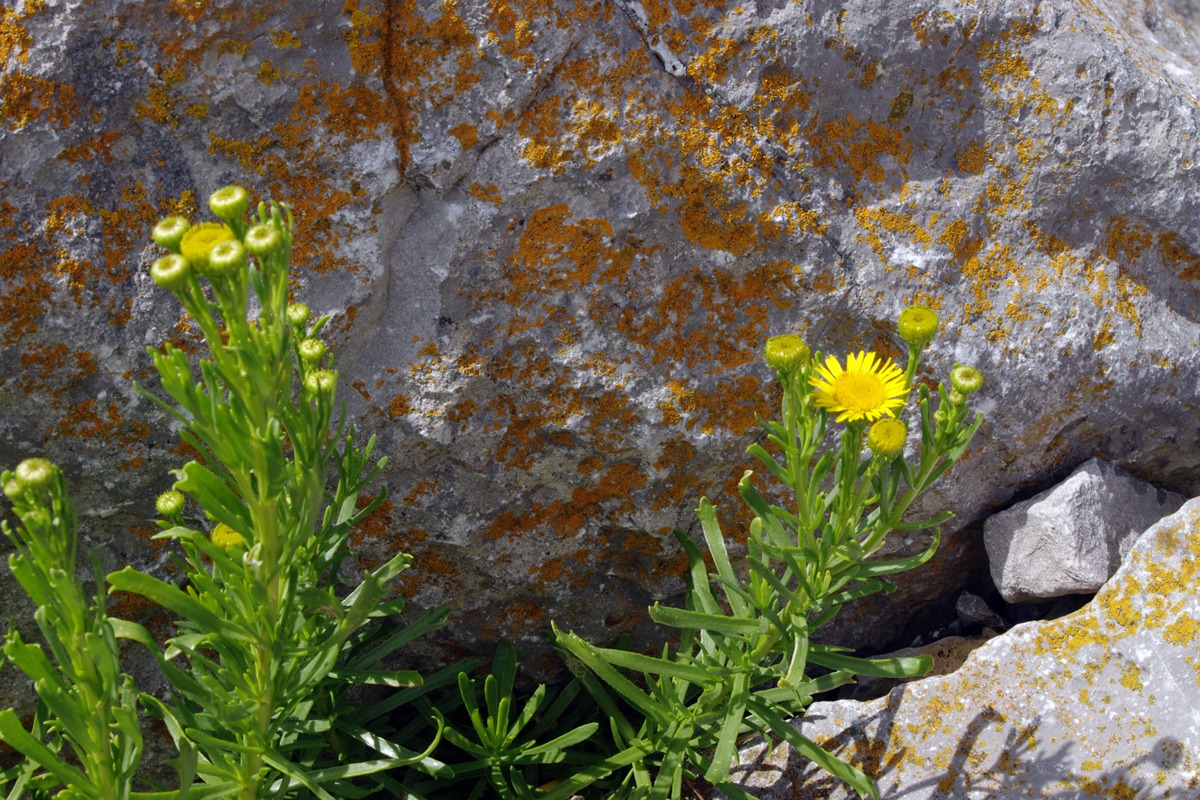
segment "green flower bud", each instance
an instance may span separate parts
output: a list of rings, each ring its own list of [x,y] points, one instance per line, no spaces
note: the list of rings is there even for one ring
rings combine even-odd
[[[151,279],[161,287],[174,292],[184,288],[192,271],[192,266],[182,255],[172,254],[156,260],[150,270]]]
[[[955,389],[951,389],[951,391],[947,393],[947,399],[952,405],[959,406],[965,404],[966,398],[963,394]]]
[[[913,347],[922,347],[930,341],[938,331],[939,321],[935,312],[923,305],[913,305],[904,309],[899,316],[898,327],[900,336]]]
[[[59,468],[45,458],[35,458],[24,459],[16,468],[14,472],[15,479],[22,489],[29,490],[44,490],[50,488],[56,481]]]
[[[232,222],[243,218],[250,204],[250,199],[245,189],[237,186],[228,186],[214,192],[209,199],[209,206],[214,215],[226,222]]]
[[[316,370],[305,377],[304,385],[306,390],[313,395],[323,396],[327,396],[332,394],[336,387],[337,381],[336,374],[327,370]]]
[[[156,511],[162,516],[167,517],[175,517],[181,513],[185,505],[185,498],[183,494],[176,490],[169,490],[159,495],[155,504]]]
[[[152,237],[156,244],[175,253],[179,252],[180,241],[191,225],[185,218],[178,216],[169,216],[158,222],[152,230]]]
[[[780,373],[791,373],[806,363],[810,354],[809,348],[800,337],[792,334],[785,334],[771,337],[767,341],[765,347],[765,360],[770,367]]]
[[[14,500],[21,496],[23,489],[20,483],[14,478],[4,483],[3,490],[5,496],[12,500]]]
[[[244,243],[247,250],[260,258],[264,258],[279,248],[282,242],[282,236],[275,226],[270,224],[256,224],[247,231],[244,239]]]
[[[207,273],[211,275],[224,275],[233,274],[244,268],[247,263],[246,251],[241,242],[235,239],[230,239],[219,243],[213,246],[209,254],[209,261]]]
[[[964,365],[955,365],[951,372],[951,383],[954,389],[964,396],[969,397],[981,389],[983,382],[982,373],[976,368]]]
[[[296,303],[288,305],[285,312],[288,323],[294,327],[299,328],[307,324],[310,317],[310,310],[304,303]]]
[[[892,418],[883,418],[872,424],[867,436],[867,445],[875,456],[882,459],[890,459],[894,458],[902,453],[907,439],[907,426],[902,421]]]
[[[314,338],[310,338],[302,341],[298,346],[298,352],[301,359],[305,364],[311,366],[317,363],[322,359],[326,352],[326,346],[324,342],[319,339]]]
[[[180,242],[180,254],[202,275],[208,267],[210,253],[214,246],[222,242],[231,240],[235,238],[233,231],[227,226],[220,223],[203,223],[199,225],[190,227],[183,235]]]

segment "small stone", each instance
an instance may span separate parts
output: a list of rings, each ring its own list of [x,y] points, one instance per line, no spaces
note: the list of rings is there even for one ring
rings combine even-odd
[[[955,609],[958,616],[965,623],[975,625],[982,625],[994,628],[1002,628],[1006,627],[1004,619],[992,609],[984,599],[968,591],[964,591],[959,596],[956,602]]]
[[[1184,504],[1185,497],[1159,489],[1106,462],[1094,458],[1086,462],[1058,486],[989,517],[984,524],[984,537],[992,578],[1004,599],[1011,603],[1044,599],[1072,594],[1093,593],[1111,577],[1139,535],[1148,527]]]

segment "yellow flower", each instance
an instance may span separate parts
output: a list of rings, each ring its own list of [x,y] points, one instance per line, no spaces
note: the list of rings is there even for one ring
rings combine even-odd
[[[902,421],[892,418],[884,418],[873,423],[868,432],[867,439],[867,445],[875,456],[884,459],[893,459],[903,451],[907,436],[907,427]]]
[[[229,549],[235,547],[245,547],[246,542],[243,536],[238,532],[229,526],[223,523],[218,523],[210,535],[213,543],[225,549]]]
[[[810,379],[817,406],[837,415],[836,422],[867,420],[874,421],[884,416],[892,417],[894,409],[902,407],[909,389],[903,372],[893,361],[880,359],[874,352],[861,351],[857,354],[849,354],[844,371],[836,357],[830,356],[823,365],[819,365]]]
[[[180,243],[180,254],[190,262],[197,271],[203,273],[209,265],[209,255],[213,247],[222,242],[235,239],[233,231],[228,226],[214,222],[199,224],[188,229],[182,236]]]

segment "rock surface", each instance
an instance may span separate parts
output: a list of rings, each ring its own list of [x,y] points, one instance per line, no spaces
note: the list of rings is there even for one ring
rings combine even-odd
[[[799,728],[807,736],[876,777],[884,800],[966,800],[970,798],[1132,798],[1180,800],[1200,796],[1200,661],[1196,646],[1200,629],[1200,497],[1145,532],[1119,571],[1084,609],[1061,619],[1020,625],[975,649],[960,669],[950,675],[908,683],[872,702],[839,701],[814,703]],[[857,796],[782,745],[763,760],[760,745],[742,752],[742,783],[765,800],[837,800]]]
[[[709,494],[738,531],[734,481],[749,462],[742,451],[775,401],[759,352],[766,335],[792,330],[825,351],[899,350],[891,319],[913,300],[938,308],[944,325],[924,376],[942,376],[956,360],[981,367],[988,420],[971,452],[916,513],[950,507],[965,525],[1096,453],[1167,486],[1200,491],[1195,388],[1200,378],[1200,227],[1200,51],[1186,5],[1109,0],[1031,4],[857,0],[845,3],[484,0],[207,0],[17,0],[0,12],[0,463],[42,453],[65,465],[105,567],[165,568],[164,553],[149,544],[151,503],[183,456],[165,419],[133,392],[132,380],[154,383],[143,347],[192,335],[147,277],[149,226],[166,212],[195,213],[209,191],[234,180],[294,205],[300,222],[297,292],[316,309],[330,311],[345,396],[359,425],[380,434],[392,502],[359,539],[367,560],[404,547],[417,557],[407,587],[417,606],[452,605],[446,645],[484,651],[502,635],[535,654],[550,618],[603,642],[625,629],[650,637],[644,607],[681,590],[684,560],[670,530],[691,527],[699,495]],[[942,557],[904,580],[901,594],[844,614],[843,642],[882,647],[911,611],[955,594],[982,553],[975,536],[947,526]],[[23,609],[5,575],[0,607]],[[896,551],[922,548],[916,536],[896,540]]]
[[[1089,459],[1055,487],[989,517],[984,523],[984,539],[993,581],[1006,602],[1014,603],[1046,599],[1071,594],[1092,594],[1115,573],[1125,555],[1146,528],[1181,507],[1187,498],[1173,492],[1162,491],[1099,459]]]

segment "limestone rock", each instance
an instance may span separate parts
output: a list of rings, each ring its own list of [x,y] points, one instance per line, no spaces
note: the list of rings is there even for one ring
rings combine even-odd
[[[390,456],[390,505],[358,539],[365,560],[403,548],[417,557],[406,588],[416,606],[451,605],[446,646],[486,652],[498,637],[511,638],[539,671],[558,668],[540,639],[551,618],[603,643],[624,630],[655,638],[644,607],[683,589],[684,559],[670,531],[691,526],[700,494],[718,503],[733,535],[744,521],[734,490],[757,414],[772,414],[773,387],[758,354],[767,335],[793,330],[824,351],[900,351],[892,320],[912,300],[938,308],[943,325],[920,377],[942,377],[956,360],[982,368],[987,421],[974,448],[915,514],[950,508],[966,526],[1015,494],[1098,452],[1162,484],[1200,491],[1195,391],[1200,375],[1200,227],[1200,48],[1179,7],[1128,0],[1025,4],[890,0],[663,3],[323,0],[120,0],[43,3],[24,0],[0,11],[0,462],[42,453],[65,465],[104,567],[170,568],[149,541],[152,501],[182,457],[166,419],[132,391],[134,379],[155,388],[144,346],[192,335],[147,276],[150,225],[167,212],[198,213],[208,192],[232,181],[293,204],[299,221],[297,293],[335,318],[330,330],[352,416]],[[955,597],[980,546],[970,529],[946,526],[943,557],[904,579],[900,595],[840,616],[842,642],[880,646],[920,606]],[[920,550],[925,536],[897,537],[895,552]],[[4,579],[0,604],[27,618]]]
[[[1145,532],[1118,572],[1083,610],[1057,620],[1022,624],[976,648],[956,673],[903,684],[884,698],[864,703],[846,701],[814,703],[798,727],[806,736],[876,777],[884,800],[966,800],[985,796],[1014,800],[1051,797],[1090,798],[1134,797],[1161,800],[1200,796],[1200,664],[1196,656],[1200,603],[1195,588],[1200,578],[1200,497]],[[782,745],[763,758],[760,744],[742,752],[741,783],[764,800],[841,800],[855,795]]]
[[[1084,463],[1059,485],[987,518],[984,528],[984,537],[993,581],[1006,601],[1014,603],[1096,591],[1117,569],[1126,553],[1147,527],[1181,507],[1186,497],[1156,488],[1095,457]]]

